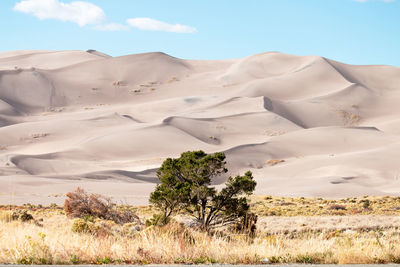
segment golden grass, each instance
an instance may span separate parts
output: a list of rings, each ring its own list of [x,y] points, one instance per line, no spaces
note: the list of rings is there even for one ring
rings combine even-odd
[[[400,215],[400,197],[380,196],[382,197],[372,197],[368,196],[339,199],[307,198],[301,197],[287,197],[265,196],[252,196],[250,205],[253,212],[260,216],[313,216],[342,215]],[[336,208],[339,206],[343,207],[344,209]]]
[[[261,263],[261,259],[268,258],[270,263],[332,263],[337,264],[400,263],[400,220],[397,207],[400,203],[397,197],[365,197],[340,200],[327,200],[316,198],[293,198],[253,196],[251,200],[252,210],[260,214],[256,237],[252,239],[241,234],[220,233],[213,236],[187,228],[176,222],[161,228],[153,226],[141,229],[132,224],[119,225],[110,221],[94,220],[92,230],[80,233],[73,228],[74,220],[67,219],[62,209],[53,206],[45,208],[29,205],[11,208],[27,210],[34,216],[36,222],[11,221],[9,207],[0,207],[0,264],[106,264],[113,263],[136,264],[212,263],[251,264]],[[156,211],[152,206],[131,207],[144,220]],[[344,215],[330,215],[336,211],[328,208],[333,205],[345,205]],[[271,208],[285,216],[263,216]],[[361,207],[364,213],[352,214],[350,210]],[[181,216],[177,216],[178,221],[186,220]],[[317,215],[312,212],[321,210],[321,214]],[[369,202],[368,208],[364,203],[366,198]],[[283,204],[290,202],[295,204]]]
[[[345,126],[354,126],[358,125],[362,118],[357,114],[352,113],[345,110],[339,110],[337,111],[339,115],[343,120],[343,122]],[[353,105],[352,108],[355,108]]]
[[[0,245],[0,263],[7,263],[37,264],[110,263],[146,264],[151,263],[229,263],[236,264],[240,263],[249,264],[259,263],[262,258],[268,258],[270,262],[290,263],[377,263],[398,262],[400,258],[400,240],[398,231],[390,229],[382,232],[349,233],[343,232],[324,232],[318,233],[306,232],[296,236],[284,234],[271,235],[261,231],[253,240],[240,235],[229,235],[221,237],[211,237],[204,233],[184,228],[178,224],[173,224],[163,228],[151,227],[141,231],[123,231],[123,226],[110,226],[110,234],[97,235],[93,234],[76,233],[71,230],[72,221],[68,220],[62,215],[54,215],[44,221],[43,228],[32,223],[10,222],[0,222],[0,234],[2,238]]]

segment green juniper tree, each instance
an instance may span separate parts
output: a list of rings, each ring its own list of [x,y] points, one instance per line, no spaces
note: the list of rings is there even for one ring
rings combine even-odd
[[[245,194],[249,195],[254,191],[256,184],[250,171],[247,172],[242,176],[229,177],[226,183],[226,187],[219,192],[215,188],[211,186],[213,179],[227,172],[225,157],[224,153],[207,154],[202,151],[189,151],[181,154],[180,158],[173,159],[169,158],[165,160],[160,168],[157,172],[158,177],[161,182],[150,196],[150,202],[157,206],[162,212],[162,223],[168,222],[168,218],[175,213],[179,211],[185,211],[194,217],[201,228],[206,230],[235,223],[244,218],[248,212],[249,208],[246,197],[241,196]]]

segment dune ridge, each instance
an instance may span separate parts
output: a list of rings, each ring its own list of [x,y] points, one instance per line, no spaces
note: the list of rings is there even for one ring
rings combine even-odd
[[[179,59],[163,53],[150,53],[112,57],[95,50],[82,51],[16,51],[0,53],[0,203],[59,203],[63,201],[62,194],[79,186],[91,191],[112,196],[117,200],[135,204],[145,204],[156,183],[155,172],[166,157],[178,157],[182,151],[202,149],[208,152],[226,151],[229,173],[233,175],[252,170],[258,183],[256,194],[295,196],[341,197],[367,195],[398,195],[400,191],[400,119],[400,69],[392,66],[354,66],[317,56],[296,56],[273,52],[257,54],[242,59],[210,61]],[[224,176],[214,181],[217,187],[228,178]]]

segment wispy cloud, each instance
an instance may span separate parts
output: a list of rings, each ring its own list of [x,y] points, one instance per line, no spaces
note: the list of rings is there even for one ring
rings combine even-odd
[[[129,30],[129,27],[126,25],[118,23],[105,23],[107,24],[103,24],[97,25],[96,24],[95,29],[101,31],[125,31]]]
[[[185,25],[179,24],[170,24],[165,22],[150,18],[132,18],[127,20],[127,23],[129,26],[137,28],[141,30],[156,31],[161,31],[177,33],[193,33],[197,31],[197,29],[193,27]]]

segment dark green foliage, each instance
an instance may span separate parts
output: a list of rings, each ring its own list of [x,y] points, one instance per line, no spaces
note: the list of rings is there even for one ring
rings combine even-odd
[[[79,264],[80,261],[77,255],[75,255],[75,254],[71,256],[70,259],[70,263],[75,264]]]
[[[153,217],[147,220],[146,221],[146,226],[152,226],[150,225],[159,226],[163,226],[167,224],[171,221],[171,218],[164,215],[164,213],[160,214],[153,214]]]
[[[25,210],[21,211],[14,211],[11,215],[11,219],[14,220],[19,220],[23,222],[27,222],[33,220],[34,220],[33,216],[30,214]]]
[[[221,175],[227,172],[224,153],[207,154],[202,151],[191,151],[182,153],[180,158],[174,159],[169,158],[165,160],[160,168],[157,172],[158,177],[161,182],[150,196],[150,202],[154,204],[162,211],[165,218],[167,218],[179,211],[185,211],[194,217],[201,228],[207,230],[216,227],[236,223],[248,213],[249,207],[246,197],[238,197],[245,194],[249,195],[254,191],[256,184],[250,171],[246,172],[244,176],[229,177],[225,187],[218,193],[214,187],[211,187],[212,179]]]
[[[363,208],[365,209],[369,209],[370,208],[370,204],[371,204],[369,200],[368,199],[360,201],[363,203]]]

